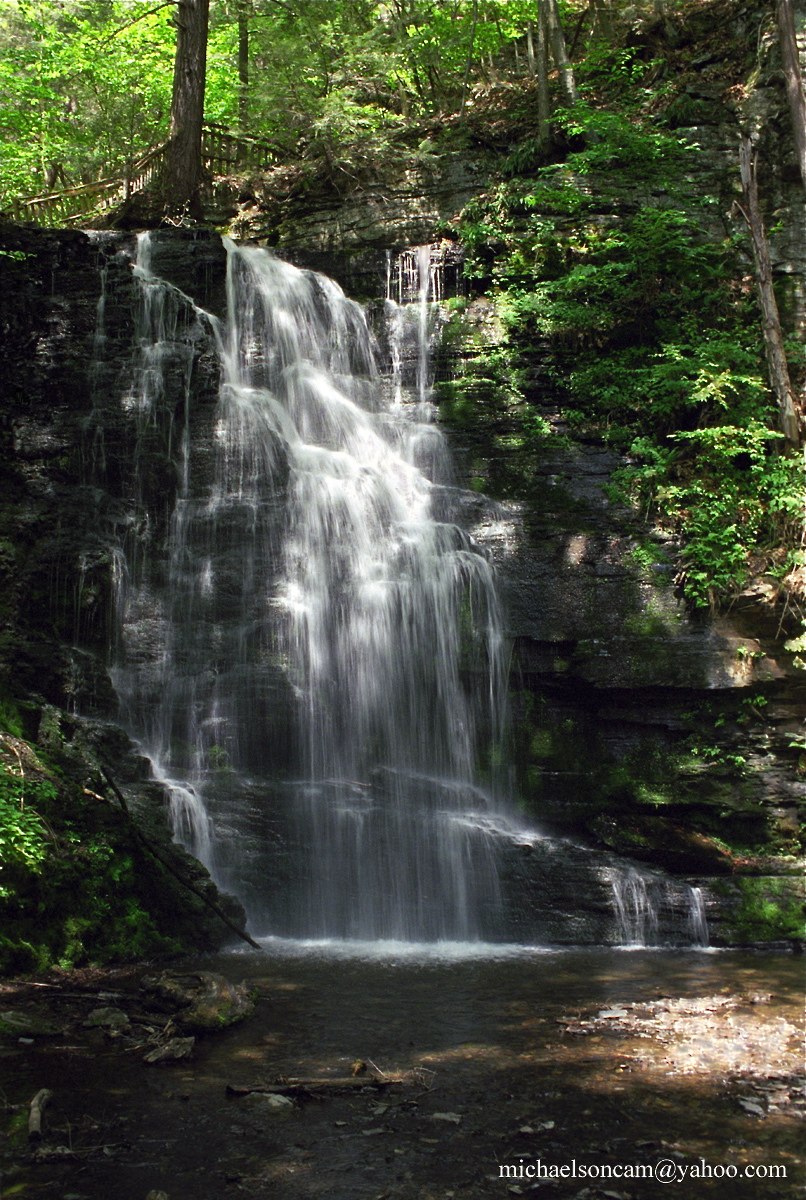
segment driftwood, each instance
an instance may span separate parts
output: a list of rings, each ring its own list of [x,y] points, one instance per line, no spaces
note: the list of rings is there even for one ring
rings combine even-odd
[[[219,906],[179,873],[165,856],[160,853],[142,833],[132,818],[125,796],[115,782],[107,768],[101,767],[102,775],[115,796],[128,821],[134,837],[161,865],[189,891],[198,897],[222,922],[229,929],[253,948],[259,950],[263,949],[249,934],[242,930],[223,912]]]
[[[301,1078],[280,1076],[274,1082],[249,1085],[227,1084],[226,1094],[235,1098],[254,1094],[275,1095],[303,1098],[353,1092],[366,1088],[379,1090],[408,1085],[414,1085],[426,1091],[431,1089],[435,1073],[425,1068],[416,1068],[401,1072],[384,1072],[371,1061],[358,1060],[354,1065],[352,1074],[348,1076]]]
[[[28,1138],[32,1141],[39,1141],[42,1137],[42,1127],[44,1110],[52,1099],[53,1092],[48,1089],[40,1089],[33,1098],[30,1105],[28,1124]]]

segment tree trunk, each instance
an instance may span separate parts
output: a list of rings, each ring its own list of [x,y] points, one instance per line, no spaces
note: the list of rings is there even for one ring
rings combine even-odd
[[[237,0],[238,50],[238,120],[240,131],[248,134],[249,107],[249,0]]]
[[[478,0],[473,0],[471,32],[467,54],[462,86],[460,110],[460,119],[463,118],[466,104],[467,93],[475,46],[475,42],[478,19]]]
[[[780,45],[787,94],[791,115],[795,145],[803,184],[806,190],[806,99],[799,57],[792,0],[777,0],[776,10]]]
[[[546,7],[544,0],[540,0],[538,22],[537,65],[538,98],[538,142],[541,150],[546,150],[549,146],[551,141],[550,112],[550,102],[548,72],[548,34],[546,12]]]
[[[202,177],[201,148],[205,85],[209,0],[177,0],[177,37],[170,124],[170,139],[164,193],[168,210],[174,214],[188,205],[191,215],[198,216],[200,207],[199,191]]]
[[[740,172],[744,198],[744,206],[741,211],[750,232],[756,271],[756,282],[762,314],[762,325],[769,376],[778,404],[780,427],[788,447],[797,449],[801,440],[800,420],[790,379],[777,303],[773,287],[769,247],[759,204],[756,174],[756,162],[749,136],[743,135],[740,141]]]
[[[545,10],[545,17],[549,43],[552,51],[552,55],[559,71],[561,87],[567,104],[571,105],[576,102],[577,93],[573,69],[567,54],[565,40],[559,16],[556,0],[540,0],[540,9],[542,14]]]
[[[533,23],[530,21],[527,26],[527,71],[530,79],[534,79],[536,75],[536,66],[534,42],[533,29]]]

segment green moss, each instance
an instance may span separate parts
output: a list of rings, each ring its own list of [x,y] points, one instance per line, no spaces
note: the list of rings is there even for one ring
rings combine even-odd
[[[555,752],[554,738],[551,732],[547,729],[537,729],[531,737],[529,748],[530,754],[533,759],[538,761],[551,758]]]
[[[619,737],[612,739],[593,711],[580,704],[571,714],[557,705],[556,690],[544,696],[515,692],[512,703],[511,757],[515,764],[518,790],[535,819],[552,822],[571,833],[589,836],[626,853],[663,863],[666,852],[679,869],[710,870],[743,869],[772,855],[797,854],[798,846],[793,831],[779,826],[755,780],[753,762],[740,753],[744,736],[736,717],[758,720],[764,709],[749,698],[707,702],[677,714],[663,740],[655,731],[642,735],[636,731],[627,743]]]
[[[450,355],[454,378],[436,383],[435,392],[442,422],[453,431],[465,463],[465,483],[500,499],[525,496],[533,491],[536,483],[538,459],[549,446],[557,448],[564,442],[527,399],[522,355],[505,338],[479,327],[472,313],[454,315],[446,328],[442,343]]]
[[[662,637],[669,632],[669,621],[665,615],[649,605],[640,612],[628,615],[623,622],[624,628],[627,632],[639,638],[651,638]],[[641,652],[645,654],[645,648],[641,647]]]
[[[666,787],[657,784],[649,785],[642,783],[637,784],[635,792],[636,800],[641,804],[653,807],[662,807],[677,803],[672,782]]]
[[[176,931],[178,914],[169,908],[176,903],[175,884],[162,878],[162,869],[144,853],[121,812],[84,791],[83,776],[73,777],[68,770],[45,766],[37,750],[29,744],[0,736],[0,972],[42,970],[53,964],[65,968],[92,962],[99,964],[176,953],[181,949],[178,939],[162,930]],[[56,715],[45,724],[49,746],[64,749]]]
[[[23,736],[22,720],[18,705],[9,697],[0,695],[0,730],[19,738]]]
[[[729,923],[730,939],[741,942],[769,942],[785,940],[802,940],[805,934],[803,910],[803,885],[788,879],[764,878],[739,878],[714,888],[726,896],[738,896],[738,902]]]

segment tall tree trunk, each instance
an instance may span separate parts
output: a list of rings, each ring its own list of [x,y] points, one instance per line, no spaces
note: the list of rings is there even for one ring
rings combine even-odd
[[[532,21],[529,21],[527,27],[527,71],[530,79],[534,79],[536,75],[536,66],[534,42],[533,27]]]
[[[238,68],[238,122],[240,131],[248,134],[249,114],[249,26],[250,4],[249,0],[237,0],[238,52],[237,64]]]
[[[170,122],[170,139],[166,179],[164,190],[168,209],[175,212],[189,204],[192,216],[200,215],[199,191],[202,178],[201,148],[206,69],[206,55],[209,13],[209,0],[177,0],[177,38]]]
[[[802,181],[806,190],[806,98],[799,57],[792,0],[777,0],[776,9],[780,46],[795,143]]]
[[[762,325],[769,376],[778,404],[780,428],[789,447],[797,448],[801,441],[801,425],[788,369],[778,308],[773,286],[769,247],[759,203],[756,175],[756,159],[749,136],[743,135],[740,141],[740,173],[745,206],[739,206],[750,233],[756,272],[756,280],[762,315]]]
[[[561,87],[567,104],[576,103],[577,95],[574,73],[567,53],[565,40],[559,16],[556,0],[539,0],[541,13],[545,10],[545,17],[549,43],[551,47],[552,55],[559,71]]]
[[[545,0],[540,0],[538,18],[537,69],[538,95],[538,142],[541,150],[547,149],[551,141],[549,81],[548,76],[548,27]]]

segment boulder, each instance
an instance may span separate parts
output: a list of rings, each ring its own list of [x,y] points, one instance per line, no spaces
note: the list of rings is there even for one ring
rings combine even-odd
[[[174,1023],[184,1032],[204,1032],[220,1030],[251,1016],[254,1010],[254,1003],[245,984],[234,984],[219,974],[201,971],[190,974],[168,972],[143,980],[142,988],[161,1004],[172,1010]]]

